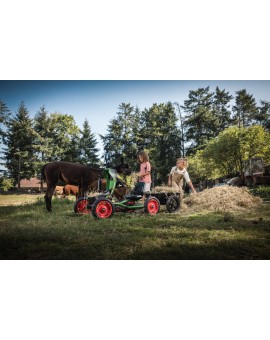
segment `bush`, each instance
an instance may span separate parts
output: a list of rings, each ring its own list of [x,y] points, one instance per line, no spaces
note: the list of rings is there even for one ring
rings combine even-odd
[[[5,177],[1,177],[0,180],[0,189],[5,192],[6,192],[10,189],[14,187],[14,180],[10,178]]]
[[[250,191],[252,195],[259,196],[263,198],[269,198],[270,200],[270,186],[259,186],[255,187],[251,189],[248,190]]]

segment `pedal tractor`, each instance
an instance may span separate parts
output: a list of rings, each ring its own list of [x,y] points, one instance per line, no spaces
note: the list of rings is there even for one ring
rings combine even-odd
[[[95,197],[84,197],[80,198],[75,202],[74,209],[74,213],[87,214],[91,213],[95,218],[99,219],[112,217],[115,212],[129,212],[134,211],[138,209],[144,209],[145,212],[151,215],[154,215],[158,213],[160,209],[160,203],[158,199],[150,194],[146,194],[146,197],[144,203],[141,202],[142,194],[136,194],[136,191],[129,195],[126,195],[123,200],[117,201],[114,196],[114,190],[119,187],[124,186],[126,184],[117,177],[117,172],[113,169],[104,169],[103,175],[106,180],[106,191]]]

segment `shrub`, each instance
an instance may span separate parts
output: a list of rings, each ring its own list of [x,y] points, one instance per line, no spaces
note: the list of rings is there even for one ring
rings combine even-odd
[[[5,192],[6,192],[10,189],[14,187],[14,180],[10,178],[5,177],[1,177],[0,180],[0,189]]]

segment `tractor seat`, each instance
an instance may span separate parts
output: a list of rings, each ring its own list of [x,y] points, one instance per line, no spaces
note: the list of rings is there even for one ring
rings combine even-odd
[[[142,195],[129,194],[131,195],[127,195],[126,194],[125,199],[132,200],[136,200],[136,201],[141,199],[142,197]]]

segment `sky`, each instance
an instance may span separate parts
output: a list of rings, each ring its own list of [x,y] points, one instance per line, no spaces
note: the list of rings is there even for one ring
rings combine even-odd
[[[254,80],[248,81],[239,81],[235,80],[229,81],[186,80],[138,81],[126,80],[90,81],[86,80],[78,81],[74,80],[66,81],[33,81],[29,80],[25,81],[0,81],[0,100],[4,101],[14,114],[23,100],[32,118],[41,106],[45,105],[47,111],[51,113],[56,112],[72,115],[78,125],[81,129],[84,119],[88,119],[92,130],[96,137],[101,156],[103,150],[99,134],[105,134],[110,120],[115,117],[118,110],[118,106],[122,103],[130,103],[134,106],[138,106],[140,110],[150,107],[153,103],[172,102],[178,101],[181,106],[188,97],[189,91],[202,87],[210,86],[212,92],[217,85],[221,89],[225,89],[235,96],[235,91],[243,89],[247,89],[248,93],[253,94],[259,104],[260,99],[270,101],[270,81],[258,81]]]

